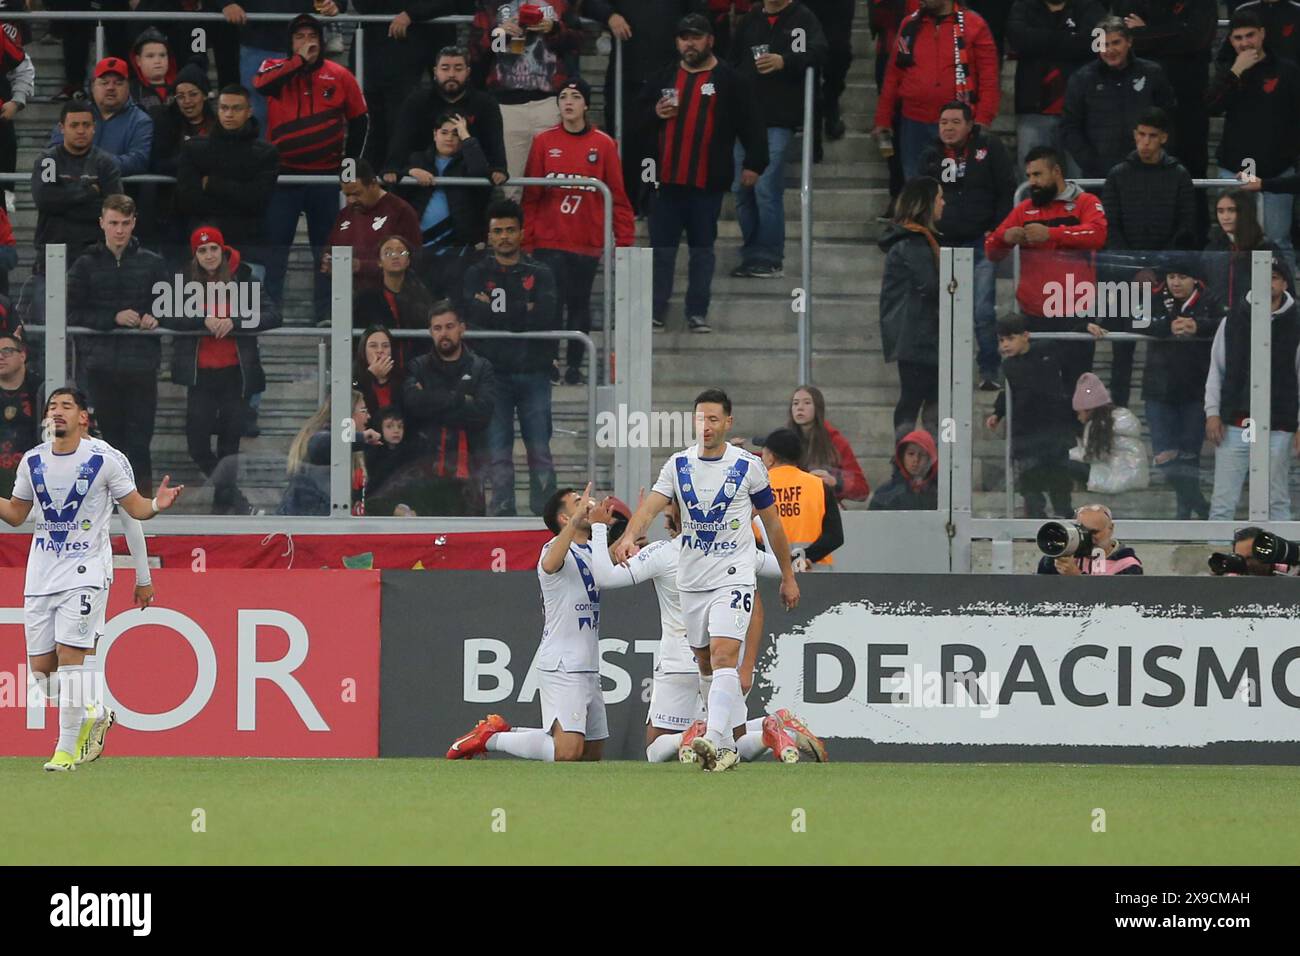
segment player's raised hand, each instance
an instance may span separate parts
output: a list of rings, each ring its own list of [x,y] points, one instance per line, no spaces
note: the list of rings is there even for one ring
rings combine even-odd
[[[184,485],[169,486],[170,475],[166,475],[160,484],[155,497],[156,507],[159,512],[169,509],[179,497],[184,488]]]
[[[134,604],[142,609],[149,607],[155,601],[155,591],[152,584],[136,585],[134,589]]]
[[[784,606],[787,611],[793,610],[798,605],[800,598],[800,588],[792,576],[788,580],[783,578],[780,587],[780,595]]]
[[[601,501],[598,506],[590,510],[588,517],[591,523],[609,524],[613,521],[612,509],[614,497],[606,495]]]

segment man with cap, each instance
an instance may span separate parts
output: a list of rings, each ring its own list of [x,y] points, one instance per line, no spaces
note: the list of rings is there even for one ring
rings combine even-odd
[[[1210,345],[1224,316],[1223,304],[1205,285],[1201,257],[1193,253],[1169,256],[1162,269],[1166,291],[1144,333],[1159,341],[1148,342],[1143,380],[1143,403],[1150,432],[1153,462],[1175,492],[1177,518],[1208,517],[1209,503],[1200,488],[1200,454],[1205,441],[1204,393],[1210,362]]]
[[[801,469],[798,464],[802,453],[802,441],[794,429],[782,428],[771,433],[763,442],[762,459],[768,473],[779,517],[791,548],[791,556],[797,571],[810,570],[812,566],[829,566],[832,562],[830,554],[844,543],[843,527],[834,491],[817,477]]]
[[[130,98],[128,79],[130,72],[126,61],[118,57],[105,57],[96,66],[91,90],[95,120],[93,144],[116,159],[123,177],[148,172],[154,131],[152,118]],[[51,132],[48,145],[53,146],[62,143],[63,131],[61,122]]]
[[[1214,483],[1209,520],[1233,520],[1249,470],[1250,452],[1254,437],[1245,431],[1251,412],[1251,348],[1252,304],[1245,298],[1233,304],[1225,321],[1219,326],[1212,345],[1210,367],[1205,386],[1206,437],[1216,446]],[[1289,476],[1291,455],[1300,448],[1300,318],[1294,296],[1294,281],[1290,266],[1282,255],[1274,254],[1269,305],[1271,316],[1269,455],[1269,520],[1291,520]],[[1263,423],[1253,423],[1252,433]]]
[[[523,189],[524,247],[554,272],[568,331],[591,332],[590,302],[592,287],[604,246],[604,197],[595,186],[576,186],[570,189],[531,186]],[[525,168],[525,176],[555,179],[592,178],[606,183],[614,201],[613,224],[616,245],[632,246],[635,236],[634,215],[625,192],[617,145],[610,136],[587,123],[591,86],[580,78],[568,79],[557,95],[561,123],[535,136]],[[577,340],[568,342],[566,383],[581,384],[584,347]]]
[[[700,15],[707,12],[707,0],[585,0],[583,15],[607,25],[611,34],[622,46],[622,104],[623,116],[621,142],[624,183],[634,210],[639,214],[643,211],[642,202],[652,183],[642,177],[644,160],[655,155],[655,142],[649,135],[652,131],[643,124],[633,121],[637,98],[646,80],[676,60],[674,43],[675,29],[681,19],[690,14]],[[616,136],[618,129],[615,120],[617,85],[615,81],[615,57],[610,55],[605,84],[605,127]]]
[[[715,56],[713,31],[707,18],[693,13],[676,23],[678,61],[649,76],[629,118],[632,125],[657,129],[655,192],[650,202],[650,237],[654,252],[653,324],[656,330],[663,329],[673,288],[676,257],[683,230],[686,234],[689,253],[688,284],[685,302],[686,323],[692,332],[709,333],[708,315],[716,256],[714,249],[723,199],[736,177],[735,146],[739,143],[743,151],[741,186],[754,187],[768,164],[767,133],[750,83],[729,64]]]

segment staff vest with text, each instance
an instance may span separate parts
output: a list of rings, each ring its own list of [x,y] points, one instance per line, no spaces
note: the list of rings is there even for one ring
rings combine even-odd
[[[777,510],[785,533],[792,548],[798,545],[808,546],[822,535],[826,507],[825,486],[821,479],[793,465],[781,464],[770,469],[769,476]],[[830,554],[815,563],[828,565],[833,562]]]

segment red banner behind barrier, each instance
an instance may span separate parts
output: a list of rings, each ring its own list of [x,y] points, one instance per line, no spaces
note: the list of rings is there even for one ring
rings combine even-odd
[[[108,755],[266,756],[283,757],[376,757],[378,753],[380,633],[380,574],[366,571],[313,571],[289,578],[232,571],[154,571],[157,603],[148,610],[132,608],[134,573],[119,569],[109,599],[106,631],[97,652],[105,670],[107,697],[119,713],[119,723],[109,735]],[[0,575],[0,755],[49,756],[58,735],[58,708],[37,706],[29,693],[22,614],[24,571],[4,568]]]
[[[289,535],[278,533],[263,535],[147,536],[149,556],[160,559],[162,567],[198,570],[199,561],[207,569],[258,568],[304,570],[351,567],[391,570],[428,569],[485,570],[533,570],[542,546],[552,535],[545,530],[529,531],[455,533],[432,535],[403,534],[345,535]],[[0,539],[0,567],[25,567],[31,534],[1,534]],[[115,554],[127,554],[124,539],[115,534],[113,544]]]

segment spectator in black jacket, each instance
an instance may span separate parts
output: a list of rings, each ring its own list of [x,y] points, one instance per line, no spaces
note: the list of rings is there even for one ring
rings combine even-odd
[[[83,101],[72,100],[65,103],[61,110],[59,127],[62,131],[62,142],[43,151],[33,166],[31,189],[38,214],[34,240],[37,256],[37,271],[44,272],[44,248],[48,243],[65,244],[69,263],[103,236],[98,221],[104,197],[122,192],[120,169],[116,159],[93,145],[95,118],[88,104]]]
[[[432,73],[432,87],[416,87],[402,104],[396,127],[390,133],[389,156],[385,165],[385,181],[394,184],[408,166],[411,155],[425,152],[433,143],[433,132],[439,125],[438,118],[452,113],[463,118],[470,133],[479,143],[488,162],[493,183],[500,186],[508,176],[500,106],[493,96],[470,85],[469,52],[462,47],[448,46],[439,51]]]
[[[149,26],[133,40],[130,59],[131,73],[129,80],[130,94],[135,103],[156,119],[158,109],[167,107],[173,95],[178,66],[167,38],[157,27]]]
[[[1198,256],[1187,255],[1168,258],[1164,267],[1165,293],[1145,333],[1161,341],[1148,343],[1143,380],[1143,396],[1155,466],[1162,471],[1175,493],[1177,519],[1208,518],[1209,504],[1200,487],[1200,454],[1205,441],[1204,397],[1211,343],[1223,316],[1223,306],[1202,282],[1203,269]]]
[[[939,138],[922,153],[920,162],[925,174],[944,184],[943,244],[953,246],[964,246],[974,249],[975,275],[975,331],[978,348],[977,362],[981,377],[980,388],[985,391],[995,390],[999,362],[996,333],[995,264],[984,255],[985,238],[1011,211],[1015,190],[1015,177],[1008,154],[999,137],[991,135],[974,123],[973,112],[968,104],[954,101],[943,108],[939,118]]]
[[[216,116],[208,100],[209,86],[206,67],[191,62],[175,76],[174,96],[167,105],[155,108],[152,114],[155,122],[150,172],[177,177],[181,151],[188,140],[208,135],[216,124]],[[175,185],[151,183],[142,185],[139,196],[142,240],[160,242],[163,256],[178,264],[189,255],[185,217],[176,210]]]
[[[1190,3],[1183,0],[1115,0],[1112,11],[1124,19],[1133,32],[1135,54],[1160,64],[1174,89],[1178,109],[1172,114],[1171,140],[1176,154],[1193,179],[1206,177],[1208,164],[1209,117],[1203,106],[1210,73],[1211,54],[1217,26],[1217,3]],[[1205,241],[1208,220],[1205,203],[1197,203],[1197,245]]]
[[[1242,11],[1251,13],[1258,17],[1266,33],[1266,50],[1280,58],[1300,63],[1300,4],[1292,0],[1228,0],[1229,15]],[[1225,36],[1216,58],[1218,63],[1225,66],[1232,64],[1237,55],[1229,38]]]
[[[130,197],[117,194],[104,197],[100,222],[104,239],[74,261],[67,275],[68,325],[92,328],[107,334],[118,328],[149,330],[175,327],[170,316],[157,316],[161,298],[155,291],[157,284],[171,285],[162,257],[143,249],[133,234],[136,221],[136,205]],[[158,373],[161,363],[161,345],[157,336],[100,334],[81,337],[78,341],[80,359],[86,373],[90,399],[104,439],[128,456],[141,495],[152,497],[151,444],[156,416]]]
[[[18,466],[25,452],[34,447],[41,441],[40,425],[42,408],[39,398],[43,382],[28,368],[26,344],[18,334],[0,330],[0,496],[11,496]]]
[[[252,111],[250,92],[242,86],[222,88],[217,100],[217,122],[206,136],[186,141],[178,163],[176,202],[178,212],[185,216],[189,227],[210,224],[220,229],[227,242],[238,248],[259,279],[264,276],[265,253],[264,216],[279,174],[279,154],[275,146],[259,138],[260,127]]]
[[[816,130],[815,161],[821,162],[821,137],[824,129],[826,138],[832,141],[841,140],[848,131],[841,115],[840,100],[847,87],[847,76],[853,60],[852,43],[852,26],[856,4],[855,0],[806,0],[808,6],[817,17],[828,43],[826,61],[818,71],[818,94],[816,100]]]
[[[1165,151],[1170,122],[1164,111],[1155,107],[1140,117],[1133,133],[1137,149],[1108,173],[1102,196],[1108,224],[1106,249],[1132,251],[1100,260],[1102,281],[1126,281],[1157,285],[1151,253],[1162,250],[1194,248],[1196,231],[1195,192],[1189,172]],[[1110,390],[1115,405],[1128,408],[1135,341],[1120,341],[1113,345]],[[1121,317],[1119,328],[1127,328],[1131,315]]]
[[[381,324],[375,324],[365,329],[358,340],[353,365],[353,388],[363,395],[368,409],[402,408],[402,394],[405,377],[405,368],[399,363],[395,340],[388,328]],[[374,419],[377,425],[380,420],[377,414]]]
[[[1251,252],[1259,251],[1279,252],[1278,246],[1267,238],[1258,219],[1254,196],[1246,189],[1233,189],[1219,195],[1215,204],[1215,213],[1219,229],[1212,236],[1203,255],[1206,284],[1227,310],[1244,298],[1251,287]]]
[[[1220,178],[1234,179],[1242,170],[1253,176],[1268,178],[1291,176],[1296,170],[1296,157],[1300,150],[1300,67],[1265,51],[1265,32],[1257,15],[1249,11],[1238,11],[1230,21],[1229,39],[1237,55],[1230,65],[1219,64],[1205,99],[1211,115],[1225,115],[1224,128],[1217,155]],[[1291,229],[1294,198],[1291,194],[1266,194],[1262,226],[1266,235],[1290,258],[1292,248]]]
[[[1132,32],[1122,19],[1109,16],[1098,25],[1104,32],[1105,44],[1096,61],[1076,71],[1068,83],[1062,123],[1062,139],[1085,178],[1102,178],[1131,150],[1132,132],[1137,118],[1155,105],[1172,114],[1177,106],[1173,90],[1161,67],[1153,62],[1132,55]]]
[[[488,481],[491,487],[490,516],[514,516],[516,512],[513,452],[516,410],[530,473],[530,508],[539,516],[556,488],[555,470],[549,444],[552,433],[551,402],[551,373],[556,352],[554,340],[510,341],[484,338],[479,351],[490,361],[496,374],[495,407],[487,433]],[[561,327],[555,278],[549,268],[522,254],[523,214],[518,204],[508,199],[494,203],[488,210],[488,240],[493,252],[466,272],[464,298],[469,310],[471,329],[513,332],[557,330]]]
[[[1092,30],[1106,15],[1106,8],[1096,0],[1015,0],[1007,17],[1006,36],[1010,47],[1016,52],[1015,97],[1017,156],[1018,169],[1024,169],[1029,151],[1039,145],[1050,146],[1065,154],[1060,128],[1068,81],[1075,71],[1093,61]],[[1069,178],[1080,178],[1079,166],[1067,157]]]
[[[656,191],[650,201],[650,241],[654,251],[652,323],[656,330],[663,329],[674,283],[675,264],[682,232],[686,232],[689,261],[685,310],[688,327],[694,332],[709,333],[708,316],[716,257],[714,248],[724,195],[736,177],[736,143],[742,153],[741,187],[754,187],[767,165],[767,134],[749,82],[713,53],[714,40],[708,18],[693,14],[676,24],[679,62],[652,74],[642,90],[632,125],[657,130]],[[688,122],[691,116],[709,117],[707,122]]]
[[[1046,499],[1050,498],[1055,517],[1073,517],[1068,450],[1074,443],[1074,415],[1069,402],[1061,366],[1053,349],[1030,348],[1030,334],[1023,316],[1007,316],[998,321],[999,349],[1003,359],[1003,371],[1011,396],[1011,421],[1008,438],[1018,486],[1024,502],[1026,518],[1047,518]],[[1007,394],[1005,390],[998,393],[993,414],[986,419],[986,427],[993,431],[1007,415]]]
[[[448,111],[437,117],[433,143],[422,153],[412,153],[404,173],[419,181],[419,188],[406,192],[419,221],[422,246],[417,252],[417,273],[438,298],[448,298],[460,304],[464,273],[486,238],[486,212],[492,190],[478,187],[440,185],[439,178],[488,178],[489,166],[480,141],[471,135],[465,116]]]
[[[909,181],[898,198],[896,216],[877,243],[886,256],[884,274],[880,289],[880,317],[882,346],[885,362],[897,362],[901,393],[892,416],[895,430],[904,425],[910,427],[921,417],[937,426],[939,346],[939,288],[938,243],[934,235],[944,212],[943,190],[937,180],[922,176]]]
[[[179,330],[208,333],[203,336],[176,336],[170,374],[174,383],[187,387],[186,435],[189,454],[213,487],[212,514],[250,514],[252,509],[236,484],[238,472],[237,456],[248,410],[248,400],[265,389],[266,383],[257,340],[258,334],[281,325],[280,313],[268,296],[262,297],[248,265],[242,262],[239,251],[227,245],[220,231],[212,227],[198,227],[189,239],[193,257],[186,271],[186,280],[202,283],[210,290],[233,287],[242,300],[257,303],[256,315],[239,315],[228,297],[209,292],[204,313],[172,317],[169,327]],[[214,431],[217,439],[215,455],[211,444]]]
[[[743,240],[740,264],[730,273],[735,277],[778,278],[784,275],[785,219],[783,196],[785,160],[792,147],[795,132],[803,123],[804,75],[807,67],[820,67],[826,59],[827,43],[816,16],[797,0],[768,0],[755,4],[737,26],[733,44],[733,63],[752,86],[767,127],[768,163],[755,184],[746,186],[740,169],[732,187]],[[744,146],[736,146],[737,166],[744,164]]]
[[[706,14],[706,0],[585,0],[583,15],[607,25],[612,35],[622,41],[623,69],[622,107],[623,111],[621,154],[624,186],[633,209],[640,214],[645,195],[653,184],[644,178],[643,160],[657,155],[656,145],[645,125],[636,121],[637,100],[647,80],[677,60],[673,33],[681,19],[689,14]],[[615,56],[610,54],[605,85],[605,130],[613,136],[617,132],[616,112]]]
[[[412,361],[402,396],[408,428],[415,430],[421,456],[432,463],[432,479],[427,483],[429,502],[420,502],[426,510],[415,509],[421,514],[442,515],[484,515],[482,465],[486,433],[495,414],[497,382],[492,364],[461,341],[466,327],[448,300],[442,300],[433,306],[429,326],[434,349]]]
[[[403,237],[394,235],[387,238],[380,247],[379,255],[382,273],[382,285],[361,290],[354,297],[353,328],[383,326],[393,329],[424,330],[434,298],[411,268],[411,261],[416,252]],[[427,349],[427,344],[411,338],[403,338],[393,343],[393,357],[398,369],[406,369],[411,359]],[[367,395],[367,400],[373,407],[380,408],[393,404],[394,400],[379,402]]]

